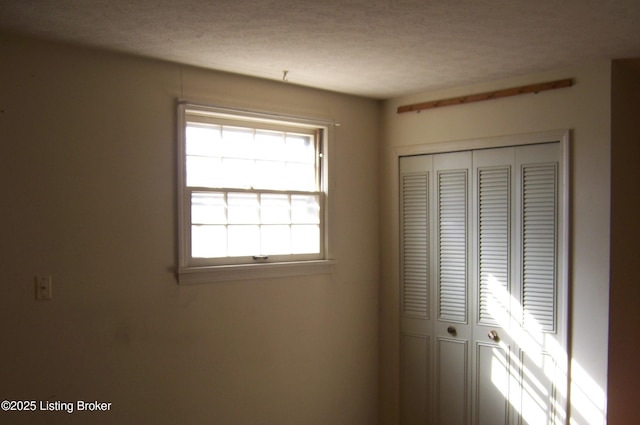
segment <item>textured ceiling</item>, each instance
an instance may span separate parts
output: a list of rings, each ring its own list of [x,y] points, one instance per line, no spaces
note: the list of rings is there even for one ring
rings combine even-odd
[[[279,80],[286,69],[291,83],[382,99],[411,93],[503,78],[597,60],[640,56],[640,0],[460,0],[442,1],[420,0],[148,0],[0,0],[0,31],[27,34],[39,37],[88,45],[231,72]]]

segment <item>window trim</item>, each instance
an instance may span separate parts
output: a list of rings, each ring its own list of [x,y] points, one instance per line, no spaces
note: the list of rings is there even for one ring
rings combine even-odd
[[[206,105],[179,100],[177,110],[177,138],[178,144],[177,173],[177,212],[178,238],[176,275],[179,284],[200,284],[234,280],[320,274],[330,274],[333,270],[334,262],[331,258],[329,231],[329,210],[330,201],[328,180],[329,154],[329,142],[333,137],[334,127],[339,125],[332,121],[302,117],[291,116],[248,110]],[[321,195],[322,232],[321,239],[321,259],[295,259],[291,261],[271,261],[235,264],[203,265],[201,259],[190,259],[190,231],[189,227],[191,207],[186,201],[189,191],[186,185],[186,170],[185,133],[188,114],[193,115],[211,116],[217,118],[239,120],[250,123],[271,125],[275,123],[286,126],[321,129],[321,134],[317,141],[319,150],[322,155],[319,172],[321,176],[318,191]]]

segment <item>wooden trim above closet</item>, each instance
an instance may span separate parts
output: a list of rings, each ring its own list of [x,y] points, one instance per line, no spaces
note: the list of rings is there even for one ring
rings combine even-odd
[[[425,110],[440,107],[457,105],[500,98],[532,93],[537,93],[543,91],[569,87],[573,85],[573,79],[564,79],[553,81],[517,87],[488,92],[432,101],[408,105],[400,106],[397,109],[397,113],[401,113]]]

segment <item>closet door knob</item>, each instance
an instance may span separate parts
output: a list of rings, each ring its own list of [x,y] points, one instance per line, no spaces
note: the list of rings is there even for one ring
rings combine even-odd
[[[494,330],[491,330],[488,334],[488,338],[493,341],[497,342],[499,339],[498,333]]]
[[[447,332],[452,335],[455,335],[457,332],[456,328],[454,328],[456,327],[451,325],[447,328]]]

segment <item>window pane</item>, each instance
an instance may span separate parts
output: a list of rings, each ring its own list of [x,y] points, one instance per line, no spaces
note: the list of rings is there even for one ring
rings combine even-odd
[[[301,190],[312,191],[316,189],[315,168],[313,164],[287,163],[286,178],[289,188],[295,190]]]
[[[191,222],[194,224],[226,224],[226,206],[224,194],[220,193],[192,193],[191,210]]]
[[[274,161],[255,161],[255,170],[253,186],[254,188],[265,189],[284,189],[292,185],[287,180],[286,170],[284,162]]]
[[[190,123],[188,123],[186,129],[186,151],[187,155],[209,156],[222,156],[222,141],[219,126],[207,125],[201,125]]]
[[[255,140],[255,159],[277,160],[281,160],[286,156],[284,133],[280,132],[266,131],[256,131]]]
[[[261,197],[261,222],[268,224],[286,224],[290,223],[290,212],[289,195],[279,195],[263,194]]]
[[[319,203],[319,196],[315,195],[292,195],[291,200],[291,219],[292,223],[305,224],[320,224],[320,219],[319,212],[320,208]]]
[[[197,225],[191,226],[191,255],[195,258],[206,258],[223,257],[227,256],[227,234],[225,226]]]
[[[241,128],[228,127],[224,126],[222,131],[224,154],[225,157],[240,158],[253,158],[254,156],[253,130],[249,129]]]
[[[228,222],[234,224],[259,224],[260,220],[260,211],[257,194],[229,193],[227,198],[228,206]]]
[[[291,225],[292,253],[296,254],[309,253],[320,253],[320,229],[319,225]]]
[[[188,156],[186,159],[186,174],[187,186],[194,187],[221,187],[222,183],[223,173],[222,175],[221,159],[216,158],[193,156]]]
[[[313,141],[313,137],[305,135],[294,135],[288,134],[286,139],[287,149],[287,155],[286,160],[288,161],[304,163],[315,163],[315,147]]]
[[[225,158],[222,164],[224,187],[231,188],[250,188],[252,183],[254,168],[254,160],[229,159]]]
[[[260,230],[258,225],[230,225],[228,228],[229,241],[228,246],[228,252],[230,256],[247,256],[260,255]]]
[[[290,227],[287,225],[265,225],[261,227],[261,249],[260,254],[266,255],[287,254],[291,254],[291,242]]]

